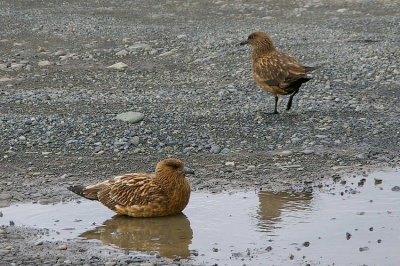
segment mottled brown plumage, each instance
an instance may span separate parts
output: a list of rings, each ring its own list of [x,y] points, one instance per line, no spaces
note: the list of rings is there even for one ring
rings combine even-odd
[[[247,40],[241,43],[242,45],[249,44],[253,47],[252,54],[252,66],[254,79],[261,88],[275,95],[275,105],[274,114],[278,113],[277,110],[278,95],[286,95],[291,94],[287,105],[287,110],[290,110],[292,103],[293,96],[297,93],[301,85],[312,78],[306,74],[316,68],[312,67],[308,67],[301,64],[293,57],[290,54],[281,52],[275,49],[272,39],[270,36],[262,32],[254,32],[249,35]]]
[[[156,167],[155,173],[131,173],[116,177],[94,185],[85,186],[73,186],[68,189],[85,198],[98,201],[117,213],[137,217],[150,217],[171,215],[180,213],[187,206],[190,196],[190,187],[185,175],[186,169],[183,162],[177,159],[170,158],[159,162]]]

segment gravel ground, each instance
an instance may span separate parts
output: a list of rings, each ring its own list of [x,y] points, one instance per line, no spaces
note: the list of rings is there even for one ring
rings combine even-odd
[[[152,171],[157,161],[171,156],[183,159],[197,174],[189,179],[194,190],[222,191],[258,188],[272,190],[309,190],[336,172],[399,164],[400,106],[400,36],[398,32],[400,4],[396,1],[267,1],[121,1],[59,1],[0,0],[0,205],[34,201],[49,203],[77,199],[64,187],[77,183],[90,184],[121,173],[133,171]],[[265,31],[272,36],[278,49],[293,54],[304,64],[321,67],[313,72],[314,79],[301,88],[290,112],[283,112],[287,97],[279,102],[280,115],[273,115],[273,96],[258,88],[251,78],[250,49],[237,44],[255,30]],[[58,243],[35,246],[38,231],[6,226],[0,233],[0,257],[4,263],[59,264],[64,262],[102,264],[108,265],[147,262],[149,258],[136,258],[119,252],[90,242],[69,242],[73,250],[57,250]],[[117,114],[130,111],[140,112],[145,116],[139,123],[127,123],[116,119]],[[183,263],[155,257],[149,260],[155,263]],[[125,64],[115,68],[108,67],[120,62]],[[92,257],[87,252],[90,248]]]

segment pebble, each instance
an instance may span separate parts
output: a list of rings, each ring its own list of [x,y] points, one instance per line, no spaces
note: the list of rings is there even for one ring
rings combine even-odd
[[[12,195],[8,193],[3,193],[1,194],[0,195],[0,200],[10,200],[12,197]]]
[[[391,190],[396,192],[400,191],[400,186],[394,186],[394,188],[393,186]]]
[[[221,148],[220,146],[216,145],[212,145],[210,151],[215,154],[216,154],[220,153],[222,149]]]
[[[350,239],[352,235],[348,232],[346,232],[346,239],[349,240],[350,240]]]
[[[56,247],[58,248],[56,249],[61,250],[67,250],[67,246],[63,244]]]
[[[117,264],[117,262],[113,261],[107,261],[105,264],[105,266],[113,266]]]
[[[38,245],[43,245],[43,241],[38,241],[33,245],[40,246]]]
[[[130,143],[136,146],[140,143],[140,138],[137,136],[135,136],[130,139]]]
[[[38,65],[42,67],[44,66],[48,66],[52,65],[52,62],[51,62],[47,60],[42,60],[44,61],[40,61],[39,60]]]
[[[64,50],[59,50],[55,52],[54,55],[57,56],[64,56],[68,53]]]
[[[304,150],[300,152],[307,155],[315,153],[315,151],[310,149],[311,150]]]
[[[128,65],[122,62],[117,62],[119,63],[116,63],[107,67],[108,68],[110,69],[123,70],[129,67],[128,66]]]
[[[129,54],[130,53],[126,50],[124,49],[120,51],[115,54],[117,56],[125,56]]]
[[[144,119],[144,114],[143,114],[139,112],[124,112],[126,113],[121,113],[116,116],[116,119],[126,122],[131,123],[137,123]]]
[[[235,162],[231,161],[232,162],[225,162],[225,166],[231,166],[231,167],[235,166]]]
[[[143,43],[135,43],[131,45],[126,48],[130,51],[133,51],[143,49],[151,49],[151,46],[147,44]]]
[[[366,247],[360,247],[359,250],[361,252],[368,251],[369,249],[369,248],[365,246]]]
[[[20,70],[24,68],[25,66],[25,64],[13,63],[11,65],[11,69],[18,70]]]
[[[289,150],[287,150],[280,152],[279,155],[282,156],[289,156],[293,154],[293,152]]]

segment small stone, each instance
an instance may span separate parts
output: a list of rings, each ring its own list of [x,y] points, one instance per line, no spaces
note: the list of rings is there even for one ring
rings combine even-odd
[[[64,56],[68,53],[67,52],[63,50],[59,50],[55,52],[54,55],[57,56]]]
[[[316,151],[309,149],[311,150],[304,150],[300,152],[307,155],[312,154]]]
[[[40,246],[38,245],[43,245],[43,241],[38,241],[33,245]]]
[[[343,8],[342,9],[338,9],[337,12],[339,13],[343,13],[347,11],[349,9]]]
[[[378,185],[382,183],[382,179],[375,178],[374,181],[375,185]]]
[[[225,166],[231,166],[231,167],[235,166],[235,162],[231,161],[233,162],[227,162],[226,161]]]
[[[212,145],[210,151],[215,154],[216,154],[220,153],[222,149],[221,148],[220,146],[216,145]]]
[[[113,266],[117,264],[117,262],[113,261],[107,261],[105,264],[105,266]]]
[[[310,242],[308,241],[307,241],[303,243],[304,248],[305,247],[309,247],[310,246]]]
[[[25,66],[25,64],[13,63],[11,65],[11,69],[18,70],[20,70],[24,68]]]
[[[272,249],[271,245],[270,247],[269,245],[265,250],[268,252],[270,252]]]
[[[38,52],[46,52],[47,50],[43,47],[38,47]]]
[[[370,250],[369,249],[369,248],[365,246],[366,247],[360,247],[359,250],[361,252]]]
[[[165,57],[170,56],[175,54],[175,51],[170,51],[162,53],[158,56],[161,57]]]
[[[58,248],[56,249],[61,250],[67,250],[67,246],[63,244],[56,247]]]
[[[3,193],[1,194],[0,195],[0,200],[10,200],[12,197],[12,195],[7,193]]]
[[[383,240],[379,239],[378,238],[377,243],[381,243],[382,241]]]
[[[40,61],[39,60],[38,65],[42,67],[45,66],[49,66],[53,64],[51,62],[47,60],[42,60],[44,61]]]
[[[136,146],[140,143],[140,138],[137,136],[135,136],[130,139],[130,143]]]
[[[350,240],[352,235],[348,232],[346,232],[346,239],[349,240]]]
[[[131,123],[135,123],[139,122],[144,119],[144,114],[143,114],[139,112],[124,112],[126,113],[121,113],[116,116],[116,119],[126,122]]]
[[[150,49],[151,47],[150,45],[142,43],[135,43],[126,48],[130,51],[133,51],[141,49]]]
[[[214,248],[216,247],[212,248],[213,253],[214,252],[218,252],[219,251],[218,248]]]
[[[112,65],[107,67],[107,68],[111,69],[122,70],[127,68],[128,66],[128,65],[122,62],[117,62],[119,63],[116,63]]]
[[[285,150],[287,151],[283,151],[278,154],[281,156],[289,156],[293,154],[293,152],[289,150]]]
[[[120,51],[115,54],[117,56],[122,56],[120,57],[128,55],[130,53],[126,50],[124,49]]]
[[[400,191],[400,186],[394,186],[394,188],[393,186],[391,190],[396,192]]]
[[[369,231],[373,231],[374,229],[375,228],[371,227],[370,226]]]

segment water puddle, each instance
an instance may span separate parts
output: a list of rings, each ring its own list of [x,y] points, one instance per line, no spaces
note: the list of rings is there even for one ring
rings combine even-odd
[[[12,220],[16,225],[47,229],[43,233],[43,240],[65,240],[79,237],[98,241],[126,250],[145,252],[156,251],[162,256],[173,258],[177,256],[189,259],[195,264],[241,265],[245,264],[258,265],[316,264],[323,265],[397,265],[400,258],[400,191],[396,191],[395,186],[400,186],[400,172],[393,170],[341,180],[331,181],[326,187],[312,193],[295,193],[245,192],[226,194],[193,193],[189,204],[182,215],[157,218],[132,218],[116,215],[98,203],[84,200],[80,203],[71,203],[50,205],[28,204],[16,205],[1,209],[0,225],[8,225]]]

